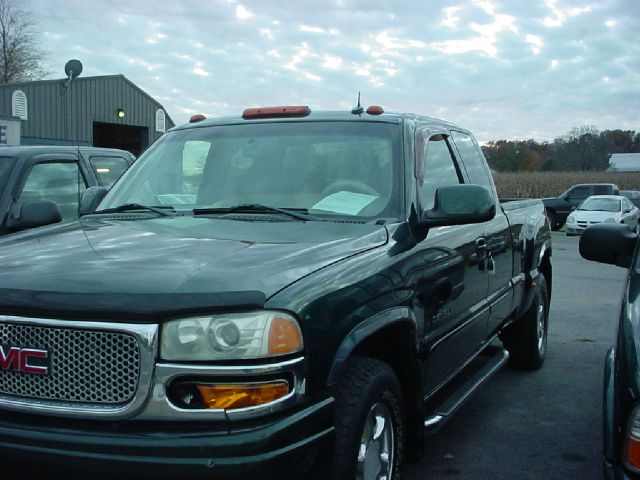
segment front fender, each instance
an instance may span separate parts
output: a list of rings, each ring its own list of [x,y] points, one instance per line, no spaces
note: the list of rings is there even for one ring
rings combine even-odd
[[[408,324],[413,332],[419,331],[416,319],[410,309],[406,307],[396,307],[379,313],[360,323],[351,330],[342,341],[339,346],[330,369],[327,382],[329,386],[334,385],[338,379],[347,361],[359,345],[376,333],[387,327],[404,324]],[[416,350],[418,346],[416,338],[414,334],[413,343]]]

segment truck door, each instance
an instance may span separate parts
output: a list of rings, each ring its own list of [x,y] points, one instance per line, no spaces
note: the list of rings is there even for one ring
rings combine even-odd
[[[491,308],[487,333],[488,337],[506,320],[512,309],[513,294],[512,279],[514,273],[513,256],[513,246],[510,227],[506,216],[498,206],[496,215],[493,220],[483,224],[485,249],[484,256],[484,265],[488,275],[488,287],[487,300]],[[451,137],[468,176],[470,183],[483,186],[495,192],[494,184],[485,160],[479,147],[471,135],[460,131],[452,130]]]
[[[426,237],[417,247],[426,253],[440,249],[449,265],[448,270],[441,270],[436,278],[427,279],[416,294],[423,304],[425,325],[423,340],[423,351],[426,357],[424,362],[423,383],[428,392],[436,387],[468,359],[481,345],[486,335],[488,308],[486,303],[487,289],[487,267],[480,262],[485,248],[482,244],[483,230],[481,225],[461,225],[463,226],[431,228]],[[423,211],[433,208],[435,191],[438,187],[455,184],[464,183],[463,173],[452,152],[452,147],[445,135],[418,131],[427,141],[416,141],[416,149],[418,157],[416,165],[419,201]]]

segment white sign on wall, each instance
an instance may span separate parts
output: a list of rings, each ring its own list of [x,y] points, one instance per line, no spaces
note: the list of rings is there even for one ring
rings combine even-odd
[[[5,117],[0,117],[0,147],[5,146],[20,145],[20,119],[9,118]]]

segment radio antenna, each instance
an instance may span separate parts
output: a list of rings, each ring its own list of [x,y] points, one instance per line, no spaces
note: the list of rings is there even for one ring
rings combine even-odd
[[[351,113],[355,115],[360,115],[364,113],[364,109],[361,105],[361,92],[359,91],[358,93],[357,106],[353,108],[352,107]]]

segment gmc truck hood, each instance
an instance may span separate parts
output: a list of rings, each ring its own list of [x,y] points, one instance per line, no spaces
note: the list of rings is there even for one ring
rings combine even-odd
[[[8,237],[0,243],[0,314],[24,314],[25,309],[36,308],[33,314],[40,314],[45,307],[66,316],[76,317],[84,309],[103,311],[100,317],[139,312],[142,317],[180,312],[190,305],[197,309],[246,305],[257,306],[278,291],[315,271],[345,258],[387,243],[387,231],[383,226],[355,223],[280,221],[240,221],[220,218],[164,217],[140,220],[114,218],[85,218],[81,222],[47,228]],[[151,301],[156,306],[144,306]]]

